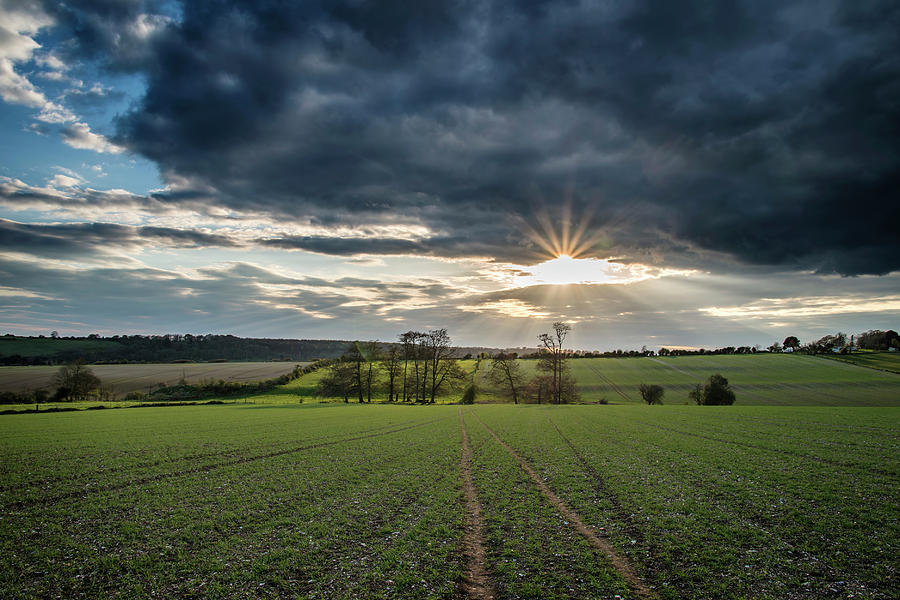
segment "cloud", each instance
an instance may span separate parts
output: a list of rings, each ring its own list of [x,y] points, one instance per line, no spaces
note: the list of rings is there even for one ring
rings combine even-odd
[[[70,188],[80,184],[83,180],[80,178],[62,174],[55,174],[49,181],[50,186],[57,188]]]
[[[719,317],[738,319],[764,319],[768,320],[806,318],[827,315],[842,315],[858,313],[900,312],[900,295],[869,297],[854,295],[838,296],[795,297],[787,298],[763,298],[752,303],[740,306],[722,307],[716,306],[700,308],[700,312]]]
[[[7,102],[40,109],[35,119],[43,123],[63,125],[62,136],[64,143],[74,148],[92,150],[96,152],[117,154],[123,151],[122,147],[110,142],[103,136],[92,131],[89,125],[81,120],[66,106],[50,100],[26,77],[16,71],[15,65],[33,60],[36,64],[49,67],[54,70],[41,73],[44,78],[55,80],[67,79],[61,72],[67,69],[65,63],[57,56],[51,53],[35,56],[35,51],[41,47],[34,39],[38,32],[54,24],[55,20],[48,11],[41,10],[36,3],[4,3],[0,8],[0,98]]]
[[[91,150],[100,153],[105,153],[118,154],[124,151],[124,148],[111,142],[102,135],[92,132],[87,124],[82,122],[76,122],[64,127],[61,132],[64,143],[74,148]]]
[[[499,315],[515,318],[527,318],[531,319],[540,318],[546,318],[552,316],[550,313],[539,310],[534,306],[520,300],[512,299],[506,299],[490,302],[486,302],[478,304],[462,304],[457,306],[458,309],[465,312],[473,312],[478,313],[493,312]]]
[[[33,255],[63,258],[107,254],[110,250],[135,249],[156,245],[162,245],[173,248],[224,247],[238,247],[238,243],[225,236],[192,230],[146,226],[138,227],[108,223],[26,224],[0,219],[0,251],[13,252],[26,252]],[[66,177],[61,174],[54,177]]]
[[[112,142],[69,131],[69,140],[96,149],[130,148],[157,162],[165,176],[193,182],[197,193],[233,210],[267,212],[286,220],[315,217],[321,224],[355,226],[401,222],[419,225],[434,233],[426,240],[338,241],[313,237],[273,240],[271,244],[336,254],[418,252],[447,256],[484,254],[519,263],[539,261],[529,230],[541,231],[535,216],[542,209],[560,231],[570,206],[571,228],[594,232],[583,255],[683,266],[725,257],[738,263],[843,274],[886,273],[900,268],[899,242],[891,225],[900,217],[897,203],[888,201],[900,182],[900,143],[896,134],[900,43],[893,30],[900,9],[892,4],[730,2],[713,6],[698,1],[678,6],[650,0],[628,4],[544,3],[540,5],[433,2],[411,10],[407,4],[308,3],[278,8],[248,2],[190,2],[176,18],[131,1],[99,9],[91,3],[69,3],[46,9],[74,39],[66,52],[147,77],[147,93],[119,122],[118,134]]]
[[[33,38],[36,33],[54,22],[47,14],[26,4],[21,5],[4,3],[0,8],[0,96],[4,101],[34,108],[41,108],[48,104],[48,100],[28,79],[15,71],[14,64],[29,61],[40,46]]]

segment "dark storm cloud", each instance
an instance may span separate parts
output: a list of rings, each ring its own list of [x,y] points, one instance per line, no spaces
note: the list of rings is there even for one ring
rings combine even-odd
[[[271,240],[270,245],[336,254],[405,252],[455,256],[462,252],[533,261],[533,248],[520,243],[523,222],[535,226],[538,210],[559,221],[562,205],[603,235],[592,241],[594,254],[631,257],[639,253],[659,263],[685,262],[686,253],[725,253],[739,262],[846,274],[885,273],[900,268],[900,201],[900,35],[900,6],[895,2],[718,2],[649,0],[635,3],[524,2],[322,3],[186,2],[178,22],[160,25],[151,36],[118,36],[155,5],[140,3],[68,3],[55,12],[74,34],[73,52],[105,56],[111,65],[147,75],[147,95],[120,121],[117,142],[156,161],[165,173],[185,178],[227,205],[334,224],[425,223],[437,234],[423,241],[295,239]]]
[[[106,223],[26,224],[0,219],[0,250],[22,252],[45,256],[62,256],[99,254],[110,248],[133,247],[160,244],[170,247],[188,248],[205,247],[236,247],[237,243],[224,236],[196,231],[159,227],[137,227]]]
[[[532,243],[528,243],[519,236],[504,241],[496,236],[505,234],[497,229],[497,223],[491,223],[487,226],[472,226],[467,232],[464,228],[455,236],[436,236],[419,240],[378,237],[354,237],[350,238],[315,236],[290,236],[257,240],[258,244],[264,247],[272,247],[290,250],[301,250],[322,254],[340,256],[352,256],[368,254],[381,255],[409,255],[459,258],[468,257],[484,257],[502,260],[521,260],[525,253],[531,258],[538,255],[538,248]],[[474,231],[478,231],[482,235],[470,235]]]

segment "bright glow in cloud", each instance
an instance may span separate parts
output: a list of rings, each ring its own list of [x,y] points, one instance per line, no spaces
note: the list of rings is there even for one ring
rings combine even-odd
[[[700,308],[699,311],[717,317],[745,319],[797,318],[856,313],[873,313],[891,311],[900,311],[900,295],[860,299],[846,296],[801,297],[779,299],[771,298],[764,298],[756,302],[740,306],[726,307],[710,307]]]
[[[613,262],[608,259],[586,258],[573,258],[564,254],[554,259],[529,267],[517,265],[506,265],[501,268],[500,277],[515,286],[520,287],[549,284],[554,285],[581,284],[625,284],[634,283],[648,279],[674,275],[690,275],[692,271],[654,268],[646,265],[634,263],[628,264]]]
[[[515,299],[504,299],[491,302],[471,305],[458,305],[456,308],[465,312],[484,313],[498,313],[505,316],[517,318],[526,318],[549,317],[550,313],[539,310],[538,308],[524,301]]]

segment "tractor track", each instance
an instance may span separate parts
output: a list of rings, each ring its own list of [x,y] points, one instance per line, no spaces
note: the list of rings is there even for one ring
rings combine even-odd
[[[553,492],[528,463],[513,449],[507,444],[473,412],[471,413],[500,446],[504,448],[520,465],[523,470],[527,473],[539,490],[573,528],[592,546],[603,554],[609,561],[611,565],[626,583],[630,591],[637,597],[643,599],[657,599],[656,595],[638,574],[628,559],[617,551],[607,540],[597,534],[585,524],[581,517]]]
[[[71,476],[56,475],[17,483],[12,485],[0,486],[0,494],[12,491],[19,493],[30,491],[36,488],[52,484],[65,483],[75,484],[86,479],[99,476],[151,468],[170,463],[186,462],[235,454],[240,449],[231,449],[212,452],[199,453],[165,458],[128,465],[100,467]],[[364,429],[354,432],[354,435],[373,432],[413,423],[413,420]],[[333,436],[323,436],[309,441],[316,444],[333,441]],[[255,446],[257,448],[264,446],[264,444]]]
[[[484,537],[484,525],[481,508],[472,476],[472,451],[462,414],[462,410],[458,409],[459,420],[462,439],[462,450],[460,463],[465,511],[464,532],[462,543],[464,559],[464,571],[460,586],[466,597],[475,600],[492,600],[497,597],[497,592],[485,568],[486,556]]]
[[[631,398],[616,384],[608,377],[601,372],[598,368],[592,365],[589,365],[590,369],[597,375],[609,386],[618,394],[628,401],[633,403],[633,399]]]
[[[442,417],[437,419],[384,431],[352,436],[339,439],[300,446],[253,456],[239,458],[218,463],[133,479],[117,483],[75,490],[54,496],[26,501],[16,501],[2,506],[2,512],[21,509],[36,504],[44,506],[55,504],[71,498],[85,497],[92,494],[120,490],[135,486],[147,484],[183,476],[209,472],[223,468],[257,461],[324,447],[386,435],[432,424],[448,417]]]

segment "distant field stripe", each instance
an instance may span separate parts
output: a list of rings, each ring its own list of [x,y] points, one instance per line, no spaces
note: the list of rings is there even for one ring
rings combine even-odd
[[[630,402],[634,401],[626,394],[608,377],[601,372],[599,368],[595,367],[594,365],[590,365],[591,370],[596,374],[609,386],[617,393]]]
[[[669,363],[652,357],[648,357],[650,361],[662,365],[666,367],[674,370],[682,374],[692,377],[696,377],[698,376],[690,372],[684,370]]]
[[[73,483],[96,476],[151,468],[165,464],[199,460],[207,458],[222,457],[234,454],[242,450],[246,451],[252,448],[245,446],[244,447],[227,450],[170,457],[154,461],[109,467],[99,467],[89,471],[84,471],[72,476],[53,476],[27,481],[14,483],[10,485],[0,486],[0,494],[11,491],[26,492],[35,487],[56,483],[69,482]],[[392,423],[370,428],[362,429],[352,433],[356,435],[370,433],[403,425],[411,424],[415,425],[416,421],[406,421],[399,423]],[[330,441],[334,436],[324,435],[305,440],[308,443],[319,444]],[[271,447],[271,444],[260,443],[256,448],[267,446]],[[294,449],[287,449],[285,454],[296,450]],[[198,470],[203,468],[197,466]]]
[[[578,514],[566,505],[547,485],[526,461],[513,449],[500,439],[494,431],[483,422],[473,410],[472,414],[498,444],[506,450],[515,459],[545,497],[569,523],[579,533],[596,549],[603,553],[617,572],[622,576],[629,588],[638,598],[647,599],[656,599],[656,595],[637,573],[627,558],[617,552],[615,548],[607,541],[598,536],[595,532],[586,526]]]
[[[472,450],[460,407],[458,414],[462,440],[462,449],[460,462],[465,510],[463,548],[465,563],[461,587],[467,598],[475,600],[492,600],[498,596],[485,568],[486,553],[484,539],[484,526],[481,507],[472,476]]]
[[[71,491],[51,497],[42,498],[37,501],[46,504],[53,504],[67,499],[84,496],[90,494],[114,491],[130,487],[160,481],[177,477],[205,472],[236,465],[267,459],[307,450],[325,447],[395,433],[432,424],[448,417],[441,418],[384,431],[342,438],[326,442],[320,442],[253,456],[239,458],[209,465],[149,476],[112,484]],[[16,510],[35,503],[34,501],[16,501],[2,507],[3,511]]]

